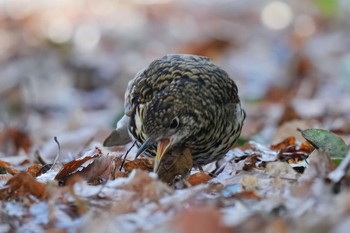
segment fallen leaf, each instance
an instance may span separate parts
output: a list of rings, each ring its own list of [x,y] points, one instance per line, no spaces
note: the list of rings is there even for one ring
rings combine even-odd
[[[6,172],[11,174],[14,175],[19,173],[19,171],[11,167],[11,164],[7,162],[0,160],[0,168],[3,168]]]
[[[321,149],[330,156],[331,159],[335,164],[337,166],[340,164],[349,150],[349,148],[342,138],[335,134],[329,131],[321,129],[309,129],[301,131],[302,136],[309,142],[317,149]]]
[[[262,199],[259,195],[257,195],[255,191],[241,191],[243,192],[238,192],[233,195],[233,197],[244,199],[249,199],[256,200],[258,201]]]
[[[102,156],[97,158],[96,158],[91,165],[81,171],[77,172],[80,176],[84,178],[90,184],[99,184],[104,181],[108,179],[113,179],[118,176],[124,176],[123,173],[119,172],[119,168],[122,162],[122,158],[118,157],[110,156]]]
[[[95,159],[102,156],[102,151],[97,148],[96,148],[93,154],[88,156],[84,156],[80,158],[67,163],[64,165],[63,166],[55,177],[55,180],[62,181],[64,184],[65,179],[66,179],[73,174],[77,172],[81,171],[85,169],[94,162]]]
[[[175,177],[180,177],[180,178],[185,180],[188,176],[189,175],[193,165],[192,162],[192,155],[190,151],[190,149],[186,148],[182,149],[181,147],[181,149],[177,149],[168,153],[165,154],[161,160],[157,170],[156,172],[158,175],[159,179],[168,184],[172,185],[174,182]]]
[[[244,165],[243,170],[248,171],[252,170],[253,169],[258,168],[257,165],[258,160],[259,162],[260,154],[256,153],[251,154],[253,155],[248,156],[245,160],[245,161]]]
[[[44,167],[40,164],[34,164],[32,165],[27,168],[27,172],[28,172],[33,176],[35,177],[41,175],[42,167]]]
[[[5,131],[0,134],[1,143],[7,145],[5,144],[10,143],[14,147],[14,151],[11,153],[13,153],[17,154],[21,148],[22,149],[28,154],[32,146],[32,140],[28,133],[23,130],[15,128],[7,128]]]
[[[97,147],[92,155],[86,156],[72,161],[64,165],[54,179],[58,180],[61,185],[65,184],[67,180],[74,175],[78,175],[85,180],[90,184],[99,184],[103,182],[108,179],[114,179],[117,177],[125,177],[127,173],[118,171],[122,163],[122,158],[113,156],[103,155],[101,151]]]
[[[172,221],[172,228],[177,230],[175,232],[185,233],[189,232],[194,233],[226,233],[233,232],[229,228],[224,226],[222,222],[221,215],[222,215],[219,210],[202,207],[193,208],[187,209],[179,213]]]
[[[309,129],[301,131],[302,136],[309,142],[317,149],[321,149],[325,151],[332,159],[337,158],[344,158],[347,153],[349,149],[347,145],[342,138],[341,138],[337,135],[329,131],[322,129]]]
[[[142,199],[147,199],[151,201],[159,201],[160,197],[162,197],[164,194],[173,192],[173,190],[169,186],[164,183],[159,181],[159,180],[153,178],[149,175],[150,173],[146,171],[138,169],[133,169],[124,185],[120,186],[122,189],[136,192],[139,198]]]
[[[287,148],[290,149],[295,149],[295,145],[296,141],[295,142],[295,137],[289,137],[285,139],[281,142],[277,144],[271,145],[270,148],[272,150],[286,150]]]
[[[302,151],[307,152],[305,153],[310,153],[316,148],[313,146],[307,141],[306,141],[301,144],[299,149]]]
[[[153,169],[153,165],[149,159],[137,159],[130,161],[126,161],[124,165],[124,168],[125,172],[129,173],[134,169],[138,169],[145,170],[151,172]]]
[[[47,197],[47,194],[45,186],[41,183],[35,180],[35,179],[30,173],[26,172],[21,172],[16,175],[10,179],[8,181],[5,186],[5,187],[0,189],[0,199],[4,200],[8,199],[12,199],[25,196],[32,195],[36,196],[38,198],[42,199]]]
[[[190,185],[194,186],[207,182],[212,179],[212,177],[206,173],[204,172],[198,172],[196,173],[192,174],[194,175],[189,176],[188,180],[187,180],[189,184],[192,184]]]

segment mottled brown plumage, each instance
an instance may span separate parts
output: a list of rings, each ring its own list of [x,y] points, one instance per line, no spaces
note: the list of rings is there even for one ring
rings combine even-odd
[[[139,72],[129,84],[125,96],[125,116],[117,123],[117,128],[104,142],[105,146],[121,145],[135,139],[139,149],[138,154],[144,152],[149,156],[156,156],[156,167],[162,156],[172,150],[180,148],[188,148],[192,155],[193,165],[204,165],[219,159],[229,150],[239,136],[245,117],[245,113],[240,104],[237,87],[233,80],[229,78],[228,74],[205,57],[190,55],[167,55],[151,63],[148,68]]]

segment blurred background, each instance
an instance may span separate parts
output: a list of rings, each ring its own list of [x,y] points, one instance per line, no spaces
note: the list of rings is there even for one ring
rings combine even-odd
[[[0,150],[2,156],[33,152],[38,149],[45,156],[54,156],[58,151],[52,137],[57,136],[63,148],[73,154],[93,142],[101,143],[123,113],[123,95],[128,82],[141,69],[157,58],[170,53],[186,53],[207,56],[228,72],[238,85],[241,98],[248,115],[241,138],[271,143],[296,132],[295,128],[320,127],[329,129],[348,136],[350,129],[350,0],[294,0],[286,1],[244,0],[218,0],[214,1],[194,0],[96,0],[39,0],[35,1],[17,0],[0,0]]]

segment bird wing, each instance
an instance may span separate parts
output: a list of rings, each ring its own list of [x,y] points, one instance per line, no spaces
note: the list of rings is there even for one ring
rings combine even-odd
[[[125,115],[118,121],[116,129],[112,131],[112,133],[107,137],[103,143],[103,146],[109,147],[113,146],[117,146],[124,145],[130,142],[131,141],[130,137],[128,133],[128,126],[131,118]]]

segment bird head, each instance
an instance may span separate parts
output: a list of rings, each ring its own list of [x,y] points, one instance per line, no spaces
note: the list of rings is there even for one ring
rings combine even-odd
[[[187,139],[197,131],[196,120],[197,117],[193,108],[189,108],[184,100],[176,98],[172,95],[166,95],[164,94],[158,98],[155,98],[146,106],[143,119],[143,123],[144,131],[147,136],[147,138],[140,147],[136,156],[138,156],[154,144],[157,148],[154,169],[156,171],[164,155],[173,148],[184,145]]]

